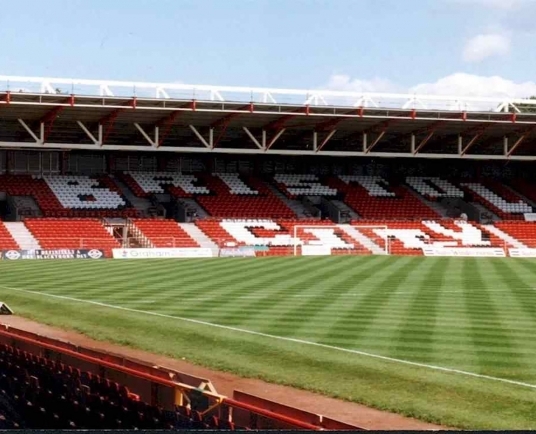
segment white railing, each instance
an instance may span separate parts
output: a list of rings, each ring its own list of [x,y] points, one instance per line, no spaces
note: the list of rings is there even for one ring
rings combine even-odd
[[[518,105],[527,105],[536,106],[536,101],[505,96],[489,97],[474,97],[459,95],[449,95],[378,93],[313,89],[308,90],[300,89],[245,87],[198,85],[176,83],[139,82],[64,78],[12,76],[0,76],[0,91],[20,92],[42,94],[67,94],[110,97],[129,97],[210,101],[301,105],[343,107],[360,107],[432,110],[473,111],[496,112],[518,110]]]

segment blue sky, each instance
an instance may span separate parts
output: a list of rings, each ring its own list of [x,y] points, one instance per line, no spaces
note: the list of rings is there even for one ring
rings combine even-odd
[[[536,33],[533,29],[536,15],[536,0],[147,0],[3,0],[0,18],[0,75],[17,75],[84,78],[292,88],[324,88],[375,91],[416,91],[428,93],[464,93],[486,95],[498,92],[519,96],[536,93]]]

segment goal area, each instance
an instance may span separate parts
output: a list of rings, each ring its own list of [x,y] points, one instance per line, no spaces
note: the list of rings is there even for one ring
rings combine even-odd
[[[340,255],[390,255],[389,237],[387,235],[388,226],[382,225],[362,225],[336,224],[334,225],[295,225],[293,229],[293,252],[294,256],[317,256]]]

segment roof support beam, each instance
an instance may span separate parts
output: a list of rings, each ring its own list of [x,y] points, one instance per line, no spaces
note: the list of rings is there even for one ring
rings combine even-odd
[[[154,148],[145,146],[129,145],[105,145],[100,149],[110,151],[138,151],[188,153],[200,152],[198,153],[236,154],[259,155],[265,154],[276,155],[306,155],[310,156],[319,155],[339,157],[352,157],[367,156],[377,158],[389,158],[406,157],[426,159],[459,159],[482,160],[506,160],[504,155],[469,154],[464,157],[457,153],[451,154],[428,153],[415,156],[411,153],[405,152],[373,152],[366,154],[361,151],[322,151],[317,153],[313,150],[284,150],[278,149],[267,151],[256,149],[230,148],[219,148],[211,149],[204,147],[166,147]],[[47,143],[38,149],[58,150],[94,150],[94,144],[66,143]],[[0,148],[12,149],[16,148],[37,149],[36,143],[21,142],[0,142]],[[509,160],[536,162],[536,156],[512,155]]]
[[[462,156],[466,154],[468,150],[472,147],[477,140],[481,137],[482,133],[478,133],[474,135],[469,142],[464,148],[462,143],[462,149],[460,154],[462,155]]]
[[[159,145],[159,129],[156,125],[155,127],[155,135],[153,140],[146,132],[138,123],[133,123],[136,128],[149,143],[152,147],[158,147]]]
[[[385,134],[386,133],[386,129],[379,134],[379,135],[371,144],[371,145],[366,148],[365,152],[368,153],[378,144]]]
[[[445,124],[445,121],[436,121],[425,127],[414,131],[410,134],[416,135],[421,134],[425,134],[433,131],[434,133],[441,126]]]
[[[221,126],[222,128],[217,137],[214,143],[215,148],[225,134],[226,131],[231,121],[239,116],[240,116],[247,112],[252,113],[254,112],[254,104],[250,103],[239,108],[234,112],[228,114],[217,120],[211,124],[211,128],[217,128]]]
[[[484,125],[479,125],[466,131],[459,135],[459,140],[461,139],[461,145],[460,156],[464,156],[467,152],[476,142],[490,126],[488,123]],[[471,134],[474,132],[475,134],[471,139],[468,144],[463,147],[463,136],[467,134]]]
[[[535,125],[523,131],[518,139],[506,153],[505,157],[510,157],[513,153],[525,140],[532,132],[536,130],[536,125]]]
[[[318,124],[315,127],[315,131],[330,131],[335,130],[338,125],[343,121],[349,119],[345,116],[353,115],[355,114],[355,110],[341,114],[346,117],[337,117],[333,119],[328,120]]]
[[[286,130],[285,128],[278,131],[276,133],[269,141],[268,139],[268,135],[266,130],[262,130],[262,135],[260,141],[255,137],[247,127],[243,127],[243,129],[255,145],[260,149],[267,151],[273,146]]]
[[[260,143],[250,131],[247,127],[243,127],[243,129],[255,145],[260,149],[266,149],[265,142],[266,135],[265,135],[263,130],[263,137],[262,144]]]
[[[432,137],[434,135],[435,131],[431,131],[417,146],[414,150],[413,153],[415,155],[425,146]],[[415,137],[413,134],[412,136],[413,140]],[[411,142],[414,143],[414,141]]]
[[[254,107],[253,103],[251,103],[238,108],[237,108],[235,112],[230,113],[213,122],[211,125],[212,128],[217,128],[221,126],[225,126],[229,124],[230,121],[239,116],[245,113],[254,113]]]
[[[273,138],[268,142],[266,146],[266,150],[269,150],[281,136],[286,130],[284,127],[283,129],[279,130]]]
[[[112,130],[116,120],[119,114],[129,108],[136,109],[137,103],[137,98],[135,97],[126,103],[125,102],[125,107],[118,108],[114,110],[110,113],[99,120],[99,130],[102,126],[104,129],[102,143],[104,143],[107,139]]]
[[[46,142],[52,130],[53,125],[60,113],[64,110],[65,106],[56,106],[44,115],[40,120],[41,139],[44,144]]]
[[[314,131],[313,141],[313,145],[315,152],[317,152],[321,151],[324,146],[328,143],[337,131],[337,130],[333,129],[335,130],[331,130],[321,143],[318,146],[318,132]]]
[[[86,134],[94,143],[94,144],[98,146],[102,146],[102,142],[101,141],[102,137],[99,137],[99,139],[96,139],[92,133],[89,130],[81,121],[77,121],[77,123],[80,127]]]
[[[202,136],[195,126],[191,125],[189,125],[189,127],[200,141],[206,148],[213,149],[213,132],[214,132],[213,128],[209,128],[209,134],[208,141]]]
[[[284,128],[286,123],[300,114],[305,113],[305,115],[309,115],[310,109],[308,105],[295,109],[292,113],[286,114],[265,125],[262,129],[265,130],[280,130]]]
[[[364,152],[368,154],[380,141],[384,136],[391,125],[400,121],[400,119],[392,118],[393,119],[388,119],[379,123],[364,131],[364,137],[368,138],[368,133],[379,133],[378,137],[367,147],[364,139]]]
[[[167,116],[159,120],[155,125],[155,131],[158,131],[158,136],[157,147],[161,146],[166,138],[167,138],[175,121],[182,115],[186,112],[183,111],[174,111]],[[163,131],[159,131],[161,127],[164,127]]]
[[[24,120],[23,120],[19,118],[18,121],[29,134],[35,141],[35,144],[39,145],[43,145],[44,144],[41,140],[29,127]]]

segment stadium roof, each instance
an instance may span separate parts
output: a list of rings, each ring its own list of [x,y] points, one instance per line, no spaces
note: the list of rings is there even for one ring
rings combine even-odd
[[[313,90],[272,89],[149,83],[0,76],[0,147],[7,148],[112,150],[259,154],[394,157],[503,159],[536,160],[536,114],[520,113],[520,107],[533,105],[536,110],[536,101],[504,98],[477,98],[429,95],[383,94]]]

